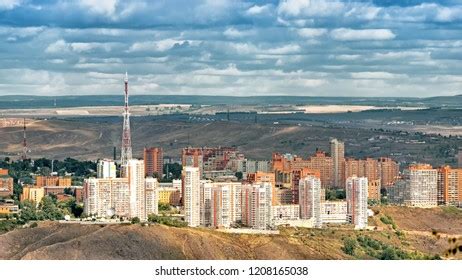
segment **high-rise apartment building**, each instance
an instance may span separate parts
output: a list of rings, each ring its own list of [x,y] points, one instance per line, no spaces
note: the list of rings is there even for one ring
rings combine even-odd
[[[403,171],[403,178],[405,182],[404,199],[404,205],[408,206],[426,208],[437,207],[437,179],[438,175],[436,169],[432,168],[432,166],[427,164],[416,164],[410,166]]]
[[[241,200],[242,184],[239,182],[213,182],[206,180],[201,180],[201,189],[200,193],[201,199],[201,225],[206,226],[211,226],[216,228],[223,227],[227,228],[237,222],[242,220],[242,212]]]
[[[200,225],[200,217],[201,215],[200,210],[201,206],[200,195],[200,171],[198,167],[193,167],[187,166],[183,168],[183,183],[184,187],[183,198],[184,209],[185,219],[189,226],[196,227]]]
[[[366,177],[369,181],[373,181],[380,180],[380,165],[378,160],[371,158],[361,159],[357,159],[347,158],[345,161],[345,178],[354,177],[352,176],[362,177]]]
[[[368,199],[373,200],[380,202],[381,198],[381,179],[371,180],[368,179]]]
[[[163,152],[162,148],[158,147],[152,147],[148,148],[144,148],[144,153],[145,175],[148,176],[153,176],[158,178],[162,178],[163,176]]]
[[[300,216],[301,219],[313,219],[315,227],[321,227],[322,223],[320,215],[321,213],[321,183],[320,179],[314,176],[308,176],[301,179],[299,183],[299,194]]]
[[[225,170],[228,166],[230,160],[238,157],[238,152],[236,148],[230,147],[211,147],[195,148],[190,147],[182,149],[182,165],[187,166],[198,167],[202,178],[203,171],[210,171]]]
[[[351,223],[358,229],[363,229],[367,227],[368,223],[367,203],[368,201],[368,179],[365,177],[358,177],[354,176],[346,179],[346,189],[347,211],[348,218]]]
[[[152,177],[147,177],[145,180],[145,193],[146,215],[148,216],[152,214],[156,215],[158,214],[159,194],[159,183],[157,179]]]
[[[380,171],[381,186],[384,187],[392,186],[396,181],[398,179],[399,173],[399,167],[398,163],[389,158],[382,157],[378,159]]]
[[[84,212],[87,216],[106,217],[118,216],[121,217],[130,217],[130,190],[128,180],[128,178],[89,178],[84,180]]]
[[[438,205],[446,205],[455,206],[459,207],[462,206],[462,168],[452,168],[449,166],[444,166],[438,169],[437,188],[437,199]]]
[[[344,142],[339,141],[336,139],[331,139],[330,144],[330,152],[332,159],[333,165],[332,163],[333,171],[333,186],[336,187],[344,187],[344,179],[345,170],[344,161],[344,153],[345,151],[344,146]]]
[[[242,223],[254,229],[258,229],[262,230],[267,229],[271,227],[272,213],[272,189],[271,184],[267,183],[263,183],[259,184],[245,185],[242,188]]]
[[[103,160],[99,160],[97,164],[97,178],[116,178],[116,166],[114,161],[113,160],[109,160],[105,159]]]
[[[127,162],[127,176],[129,185],[130,193],[130,218],[138,217],[141,220],[146,220],[147,218],[146,212],[145,195],[145,179],[144,164],[143,160],[133,159],[129,159]]]

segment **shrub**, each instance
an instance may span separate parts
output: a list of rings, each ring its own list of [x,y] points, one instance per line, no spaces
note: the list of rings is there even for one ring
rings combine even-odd
[[[353,256],[355,255],[355,251],[357,246],[357,243],[355,239],[347,237],[347,238],[344,239],[344,245],[342,248],[343,251],[347,254]]]

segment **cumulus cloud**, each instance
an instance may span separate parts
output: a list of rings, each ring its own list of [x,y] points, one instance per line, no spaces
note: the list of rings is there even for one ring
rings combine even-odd
[[[0,94],[83,94],[120,93],[121,74],[128,70],[133,76],[134,93],[203,94],[222,94],[245,95],[257,94],[318,95],[388,95],[399,96],[447,94],[460,90],[461,56],[462,36],[459,30],[462,22],[462,6],[460,1],[406,1],[405,5],[388,5],[389,1],[303,0],[260,1],[252,0],[208,0],[130,1],[108,0],[63,1],[59,0],[0,1],[0,68],[9,74],[0,77]]]
[[[327,29],[321,28],[300,28],[302,29],[298,29],[297,32],[301,37],[308,38],[312,38],[316,37],[321,36],[327,33]]]
[[[406,78],[407,76],[408,75],[390,73],[388,72],[358,72],[354,73],[351,73],[352,78],[357,79],[387,79]]]
[[[345,41],[354,41],[375,40],[390,40],[395,38],[396,36],[391,30],[387,29],[365,29],[357,30],[359,29],[338,28],[340,29],[335,29],[331,31],[330,35],[334,40]]]
[[[117,0],[83,0],[79,1],[79,2],[82,7],[87,8],[92,12],[98,14],[99,14],[110,17],[114,16],[116,10],[116,6],[118,2]]]

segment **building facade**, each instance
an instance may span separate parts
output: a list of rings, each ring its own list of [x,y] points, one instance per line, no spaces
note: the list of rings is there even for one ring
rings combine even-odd
[[[330,153],[332,158],[333,176],[333,186],[336,187],[344,187],[345,177],[345,172],[344,151],[345,153],[344,143],[336,139],[331,139],[330,144]]]
[[[116,178],[116,166],[114,161],[113,160],[109,160],[105,159],[103,160],[99,160],[97,164],[97,178]]]
[[[403,178],[405,182],[404,200],[403,202],[405,206],[425,208],[437,207],[437,183],[438,173],[436,169],[432,168],[432,166],[427,164],[416,164],[410,166],[403,171]]]
[[[143,158],[144,160],[145,176],[154,176],[158,178],[162,178],[163,176],[163,152],[162,148],[158,147],[152,147],[148,148],[144,148]]]
[[[462,205],[462,168],[452,168],[448,166],[444,166],[438,169],[437,186],[437,201],[438,205],[448,205],[452,206],[461,207]]]
[[[299,187],[300,219],[313,219],[316,227],[322,227],[321,212],[321,183],[320,179],[314,176],[308,176],[300,180]]]
[[[193,167],[187,166],[183,168],[183,181],[184,187],[183,198],[185,221],[192,227],[196,227],[200,225],[200,215],[201,217],[200,208],[200,171],[199,167]]]
[[[349,222],[354,225],[358,229],[363,229],[367,227],[368,223],[367,203],[368,201],[368,179],[365,177],[358,177],[354,176],[346,179],[346,190],[347,212]]]

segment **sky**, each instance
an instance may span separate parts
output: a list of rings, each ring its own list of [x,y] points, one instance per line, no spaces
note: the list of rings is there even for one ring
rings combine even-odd
[[[228,0],[140,0],[136,1],[108,0],[43,0],[0,0],[0,95],[22,94],[35,95],[78,95],[123,94],[123,76],[128,70],[131,94],[204,95],[220,95],[243,96],[267,95],[310,96],[421,97],[462,94],[462,0],[427,1],[423,0],[376,0],[372,1],[308,0],[258,0],[250,1]]]

